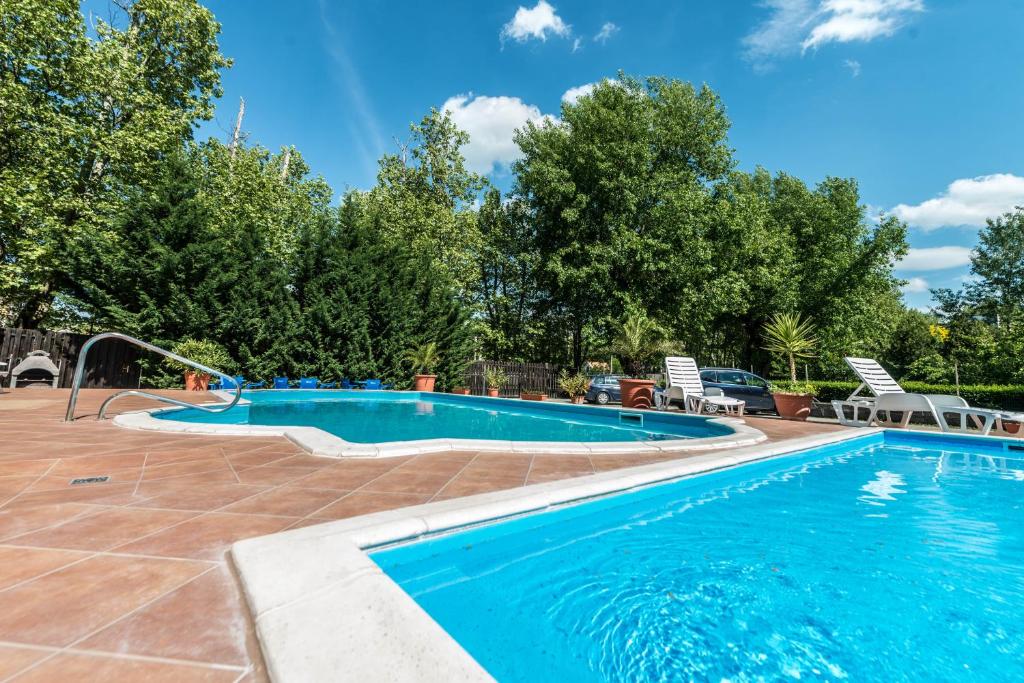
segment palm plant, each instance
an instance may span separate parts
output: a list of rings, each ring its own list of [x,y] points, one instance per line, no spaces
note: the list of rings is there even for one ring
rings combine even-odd
[[[441,357],[438,351],[436,342],[431,341],[406,350],[403,355],[403,359],[409,363],[414,374],[432,374],[434,370],[439,365]]]
[[[658,354],[666,352],[668,346],[665,330],[642,309],[634,305],[628,305],[625,317],[615,325],[617,334],[612,348],[620,358],[625,369],[630,377],[639,377],[644,370]]]
[[[812,351],[818,340],[814,335],[814,325],[810,319],[802,320],[800,314],[782,313],[774,316],[764,327],[765,349],[770,352],[784,355],[788,361],[791,382],[797,383],[796,359],[814,357]]]

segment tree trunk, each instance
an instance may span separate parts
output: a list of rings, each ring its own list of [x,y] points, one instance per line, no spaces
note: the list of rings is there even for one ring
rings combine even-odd
[[[241,129],[245,111],[245,103],[244,98],[240,98],[240,104],[231,142],[229,146],[231,160],[234,160],[241,133]]]
[[[789,364],[791,379],[794,383],[797,382],[797,373],[795,359],[794,355],[791,352],[788,356]]]

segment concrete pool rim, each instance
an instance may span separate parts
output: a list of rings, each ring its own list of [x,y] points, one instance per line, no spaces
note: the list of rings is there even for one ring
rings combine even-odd
[[[846,441],[873,441],[888,430],[873,428],[837,432],[742,448],[726,453],[710,453],[580,477],[414,506],[243,540],[232,545],[231,555],[237,570],[271,679],[277,682],[351,680],[490,681],[491,677],[462,647],[372,561],[367,552],[393,544],[410,542],[643,488]]]
[[[476,451],[541,454],[546,453],[591,455],[596,454],[625,454],[647,452],[685,453],[695,451],[730,449],[753,445],[767,440],[767,435],[736,418],[688,416],[684,414],[622,409],[612,409],[628,415],[651,415],[659,420],[681,418],[697,419],[728,429],[729,433],[716,436],[648,441],[612,442],[520,441],[445,438],[374,443],[353,443],[315,427],[297,426],[240,425],[187,422],[155,417],[157,413],[164,415],[187,409],[162,407],[120,414],[112,421],[119,427],[140,430],[225,436],[283,436],[312,455],[337,458],[356,457],[365,458],[394,457],[453,451]],[[549,404],[545,409],[571,414],[575,411],[584,411],[588,414],[609,409],[563,404]],[[467,397],[481,402],[494,403],[496,407],[522,408],[522,401],[517,399]],[[414,399],[418,392],[387,392],[391,394],[407,394],[406,398]],[[251,403],[243,398],[240,405]]]

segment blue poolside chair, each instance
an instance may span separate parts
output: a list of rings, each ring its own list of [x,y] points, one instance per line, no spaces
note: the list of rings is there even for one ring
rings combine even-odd
[[[290,386],[290,382],[287,376],[282,377],[273,377],[273,389],[288,389]]]
[[[331,389],[336,387],[336,382],[320,382],[319,384],[319,388],[324,389]]]
[[[348,378],[343,378],[340,382],[340,388],[348,390],[355,389],[358,387],[352,383]]]
[[[316,389],[318,385],[319,381],[316,377],[303,377],[299,379],[299,389]]]
[[[265,387],[266,382],[262,380],[257,382],[246,382],[244,386],[245,389],[259,389]]]
[[[364,389],[369,390],[382,390],[391,388],[391,384],[384,384],[381,379],[376,378],[372,379],[368,379],[362,382]]]
[[[208,385],[208,389],[211,391],[221,390],[221,381],[218,379],[215,380],[211,380]]]

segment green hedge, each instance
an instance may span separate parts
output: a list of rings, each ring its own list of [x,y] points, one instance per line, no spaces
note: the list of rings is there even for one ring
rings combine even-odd
[[[961,385],[959,393],[971,406],[1024,412],[1024,385]],[[811,381],[816,389],[816,401],[827,402],[836,399],[846,399],[858,386],[858,382],[838,381]],[[931,394],[957,394],[956,385],[934,384],[912,381],[905,381],[900,384],[907,392]],[[867,391],[862,393],[871,394]]]

